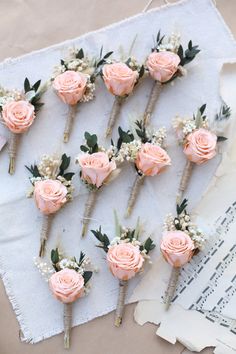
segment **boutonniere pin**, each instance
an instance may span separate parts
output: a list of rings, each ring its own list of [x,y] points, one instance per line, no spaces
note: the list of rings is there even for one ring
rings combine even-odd
[[[143,121],[136,121],[135,124],[136,125],[134,135],[129,131],[126,132],[119,128],[119,138],[117,146],[118,151],[116,159],[117,160],[132,162],[136,170],[136,177],[132,187],[128,203],[126,214],[127,218],[131,214],[140,190],[145,178],[149,176],[155,176],[164,171],[167,166],[171,165],[171,160],[165,149],[164,142],[166,135],[166,129],[162,127],[156,131],[152,128],[147,129]]]
[[[12,175],[15,171],[16,158],[20,135],[26,132],[30,127],[33,123],[36,117],[36,114],[40,109],[43,104],[40,100],[42,95],[46,91],[47,86],[40,86],[42,80],[38,80],[35,84],[31,85],[27,77],[24,82],[24,91],[10,90],[6,90],[0,87],[0,111],[3,124],[10,130],[9,151],[9,159],[10,159],[8,172]]]
[[[54,90],[62,101],[69,106],[69,112],[67,116],[64,132],[64,143],[68,142],[79,103],[88,102],[94,99],[95,95],[95,81],[98,74],[98,69],[101,64],[101,60],[97,61],[93,58],[90,58],[85,54],[82,48],[78,50],[72,50],[69,57],[61,61],[61,64],[56,67],[52,78]],[[107,58],[108,56],[112,53],[108,53]]]
[[[89,191],[88,197],[86,202],[85,207],[82,224],[82,238],[86,235],[89,223],[89,219],[95,206],[97,194],[103,186],[109,184],[113,179],[117,177],[120,171],[117,167],[114,157],[115,152],[115,148],[112,146],[108,149],[98,145],[98,140],[96,135],[85,132],[84,136],[85,138],[85,144],[80,147],[82,152],[76,159],[76,163],[80,164],[80,178],[85,184]]]
[[[67,202],[72,200],[73,186],[71,180],[74,174],[71,172],[66,172],[70,164],[70,158],[64,153],[60,158],[46,155],[42,158],[41,162],[37,165],[26,166],[32,175],[30,179],[32,185],[32,189],[28,196],[31,197],[33,196],[37,207],[43,215],[43,222],[41,231],[39,256],[42,257],[44,256],[46,242],[48,238],[53,218],[56,212],[60,210]]]
[[[98,247],[102,248],[106,253],[107,264],[113,276],[119,280],[119,293],[115,316],[115,326],[118,327],[121,325],[124,312],[125,301],[128,283],[134,276],[142,271],[146,260],[150,261],[149,252],[154,249],[155,245],[150,237],[143,242],[139,240],[142,232],[141,227],[138,220],[136,227],[134,229],[121,226],[118,221],[117,216],[116,217],[116,237],[111,241],[106,234],[102,232],[101,227],[97,230],[93,230],[91,231],[99,242]]]
[[[114,101],[110,115],[106,132],[106,137],[110,136],[116,121],[120,113],[121,108],[124,101],[132,94],[135,87],[143,76],[145,71],[143,65],[139,65],[137,61],[134,57],[129,57],[123,61],[117,61],[112,59],[108,59],[104,57],[105,59],[102,64],[100,68],[100,73],[103,80],[108,91],[115,97]]]
[[[90,289],[90,285],[89,280],[91,279],[93,272],[93,268],[90,260],[82,251],[78,260],[74,257],[68,257],[61,252],[58,248],[51,250],[51,263],[42,262],[42,259],[35,259],[35,264],[47,282],[52,293],[55,298],[64,304],[64,348],[67,349],[70,347],[70,333],[72,325],[72,304],[78,299],[88,294]]]
[[[174,296],[181,268],[190,261],[192,257],[200,251],[204,246],[206,239],[206,237],[200,228],[192,222],[190,214],[186,211],[187,201],[185,198],[180,205],[177,205],[177,215],[175,216],[168,214],[165,221],[163,229],[163,235],[160,248],[165,260],[172,266],[172,270],[169,282],[165,296],[166,309],[168,309]]]
[[[222,106],[219,113],[215,116],[215,120],[211,128],[207,117],[204,113],[207,104],[203,104],[198,110],[196,114],[194,114],[192,118],[186,118],[176,117],[173,122],[173,126],[176,131],[180,144],[182,144],[184,153],[187,159],[187,162],[183,172],[178,192],[177,201],[181,203],[185,191],[188,185],[194,165],[200,165],[207,162],[213,158],[214,158],[217,153],[217,143],[226,140],[226,138],[218,134],[216,130],[223,128],[225,122],[230,116],[230,108],[225,105]]]
[[[153,85],[144,114],[144,122],[146,126],[154,110],[157,101],[161,92],[163,85],[171,82],[178,77],[186,75],[187,71],[186,72],[185,66],[193,60],[200,51],[197,46],[193,46],[191,39],[188,44],[188,47],[184,52],[183,47],[180,43],[180,36],[176,34],[173,34],[168,38],[161,36],[160,30],[157,35],[156,41],[151,53],[148,57],[146,61],[145,68],[149,73],[151,77],[154,81]]]

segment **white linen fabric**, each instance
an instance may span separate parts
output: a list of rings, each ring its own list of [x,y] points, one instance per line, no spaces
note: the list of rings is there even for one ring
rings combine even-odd
[[[137,37],[132,54],[143,62],[153,44],[153,38],[159,29],[164,33],[169,34],[173,31],[179,31],[185,48],[190,39],[201,47],[201,52],[194,62],[188,65],[188,75],[165,87],[162,92],[152,120],[153,125],[158,127],[165,125],[168,131],[168,151],[172,159],[172,166],[160,176],[146,179],[132,217],[128,221],[123,219],[129,192],[135,176],[135,170],[130,166],[125,166],[120,176],[101,192],[90,225],[90,229],[96,229],[101,223],[105,232],[113,239],[114,234],[113,209],[117,210],[123,224],[132,225],[140,215],[147,234],[151,234],[157,243],[161,235],[161,224],[165,214],[174,210],[175,197],[177,188],[185,162],[181,147],[178,147],[171,127],[172,118],[177,114],[190,116],[201,105],[207,101],[207,111],[210,117],[214,116],[221,104],[218,90],[219,82],[219,73],[222,63],[236,57],[235,42],[219,14],[210,0],[185,0],[176,4],[165,6],[160,9],[149,11],[98,31],[0,64],[0,85],[10,88],[20,88],[26,76],[33,82],[40,78],[45,82],[51,75],[54,67],[67,53],[69,46],[84,47],[84,51],[96,56],[103,44],[104,51],[115,50],[114,58],[120,56],[118,49],[121,44],[123,51],[127,54],[135,35]],[[8,176],[8,158],[6,148],[1,152],[0,191],[0,269],[7,293],[17,316],[25,340],[34,343],[61,332],[63,328],[63,305],[52,297],[48,287],[33,264],[33,257],[37,255],[42,218],[33,201],[25,197],[30,184],[25,166],[37,161],[44,153],[68,153],[74,161],[83,140],[83,133],[87,131],[98,134],[101,143],[109,145],[103,138],[113,100],[114,99],[105,89],[103,83],[98,81],[95,100],[87,104],[80,105],[70,142],[66,145],[61,142],[67,108],[50,88],[43,98],[45,104],[29,132],[22,137],[18,153],[15,176]],[[118,283],[108,271],[102,250],[95,247],[96,241],[90,232],[85,239],[81,239],[81,219],[87,195],[85,187],[80,184],[77,172],[74,182],[77,186],[76,198],[56,215],[47,246],[48,250],[56,246],[58,239],[68,254],[78,256],[80,250],[84,250],[101,270],[93,276],[91,293],[74,304],[73,325],[77,325],[109,312],[115,308],[117,297]],[[118,124],[128,130],[130,122],[130,115],[142,115],[152,84],[151,79],[146,79],[124,105]],[[209,182],[220,159],[216,158],[207,164],[195,169],[189,194],[192,206],[196,204]],[[141,277],[130,281],[129,290],[130,294]],[[0,134],[7,134],[5,128],[1,125]],[[153,254],[154,259],[159,252],[157,247]],[[78,172],[78,168],[72,164],[72,170]],[[118,135],[114,132],[114,141]]]

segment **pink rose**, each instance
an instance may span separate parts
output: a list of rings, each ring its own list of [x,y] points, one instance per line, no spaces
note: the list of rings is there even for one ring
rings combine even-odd
[[[47,215],[50,214],[57,212],[67,201],[67,188],[58,180],[54,180],[48,179],[46,180],[38,181],[35,183],[34,190],[34,197],[36,204],[38,208],[42,213]]]
[[[53,86],[61,100],[65,103],[69,105],[74,105],[78,103],[81,99],[83,96],[86,89],[87,81],[87,77],[85,74],[69,70],[68,70],[63,73],[57,76],[54,81]]]
[[[28,129],[32,124],[35,118],[35,109],[33,105],[27,101],[21,100],[19,101],[14,101],[6,103],[3,107],[2,112],[2,116],[3,120],[9,129],[14,133],[23,133],[28,130]]]
[[[187,135],[187,141],[184,147],[184,152],[188,159],[190,161],[197,164],[201,164],[211,159],[216,155],[216,151],[217,137],[215,134],[205,129],[201,128]]]
[[[141,146],[141,148],[139,152],[138,151],[137,157],[135,163],[137,167],[144,175],[149,176],[153,176],[161,172],[162,169],[166,166],[171,164],[171,161],[169,156],[164,149],[163,150],[160,146],[154,145],[150,143],[146,143]]]
[[[136,275],[136,273],[140,271],[144,263],[144,259],[140,252],[139,247],[135,246],[130,243],[121,243],[110,247],[107,254],[107,260],[111,273],[116,277],[121,280],[128,280]]]
[[[82,275],[77,272],[73,269],[70,269],[67,268],[55,273],[50,277],[49,282],[49,286],[55,298],[64,303],[71,303],[73,302],[82,296],[84,291],[84,279]]]
[[[111,94],[118,96],[123,96],[128,95],[133,91],[134,87],[139,75],[138,72],[131,69],[125,64],[123,63],[114,63],[112,64],[108,64],[104,65],[102,72],[103,72],[103,79],[107,88]]]
[[[176,267],[180,267],[187,263],[191,259],[193,255],[194,246],[194,242],[192,240],[189,235],[184,232],[180,231],[170,231],[165,233],[162,239],[161,244],[161,250],[165,259],[171,266]]]
[[[98,152],[97,153],[89,154],[82,154],[78,157],[78,161],[80,165],[82,172],[82,176],[81,176],[83,180],[87,181],[87,183],[94,185],[98,188],[102,185],[106,178],[110,175],[112,171],[116,169],[116,165],[114,161],[109,161],[109,158],[106,152]]]
[[[154,52],[150,54],[147,60],[146,64],[152,78],[162,83],[169,81],[176,72],[180,63],[180,57],[176,54],[172,52],[168,51],[163,51],[159,52]]]

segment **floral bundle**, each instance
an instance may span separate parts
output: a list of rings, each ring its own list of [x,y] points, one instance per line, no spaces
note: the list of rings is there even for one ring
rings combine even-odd
[[[144,66],[138,64],[137,60],[133,57],[129,57],[123,61],[118,61],[111,59],[107,59],[104,55],[104,60],[101,65],[100,70],[100,74],[104,82],[107,89],[115,98],[112,108],[106,132],[106,137],[111,135],[114,126],[117,118],[119,115],[122,105],[125,100],[133,91],[135,86],[137,85],[144,74]]]
[[[143,117],[145,125],[147,124],[154,110],[157,101],[162,89],[163,85],[171,82],[178,77],[185,75],[187,72],[184,67],[193,60],[200,51],[197,46],[193,46],[191,39],[188,44],[188,47],[184,52],[183,47],[180,43],[180,36],[174,33],[168,38],[161,35],[160,30],[157,35],[155,45],[152,49],[152,53],[148,57],[146,61],[145,68],[149,73],[154,82],[149,98]]]
[[[91,231],[99,242],[98,247],[102,248],[106,253],[106,258],[108,266],[113,276],[119,280],[119,293],[115,317],[115,326],[119,327],[121,325],[124,312],[124,306],[128,283],[128,281],[142,271],[146,260],[150,261],[150,256],[148,255],[151,250],[155,248],[155,245],[150,237],[143,242],[139,240],[142,231],[138,220],[136,227],[133,229],[120,226],[116,215],[115,219],[116,221],[116,237],[110,241],[107,235],[102,232],[101,227],[97,230],[93,230]]]
[[[42,80],[38,80],[35,84],[31,85],[27,77],[24,81],[24,91],[12,90],[7,90],[0,87],[0,111],[3,124],[10,130],[9,151],[9,159],[10,159],[8,172],[12,175],[15,171],[15,166],[17,151],[19,140],[20,135],[26,132],[30,127],[33,123],[36,117],[36,113],[39,111],[43,104],[40,100],[42,95],[46,89],[46,87],[40,87],[41,81]]]
[[[177,204],[177,215],[175,216],[170,214],[166,216],[163,229],[163,235],[160,248],[165,259],[172,267],[171,275],[166,293],[165,300],[166,308],[168,309],[173,298],[176,288],[181,267],[190,261],[193,256],[203,248],[206,240],[206,237],[200,228],[192,222],[190,214],[186,211],[187,203],[187,199],[184,199],[180,205]]]
[[[95,134],[92,135],[87,132],[86,131],[84,135],[85,139],[85,144],[80,147],[82,154],[78,155],[76,161],[80,166],[81,169],[80,174],[81,179],[85,184],[89,191],[88,199],[87,199],[84,212],[83,219],[82,236],[85,236],[89,222],[89,219],[95,206],[96,199],[98,191],[105,185],[109,183],[118,175],[120,171],[117,167],[116,163],[114,159],[114,150],[112,146],[110,149],[106,149],[103,147],[98,145],[98,140]]]
[[[211,129],[207,116],[204,113],[206,108],[206,104],[203,104],[198,110],[196,114],[194,114],[192,118],[186,118],[176,117],[173,122],[173,126],[177,134],[178,139],[181,145],[183,145],[183,151],[187,159],[187,161],[181,180],[178,192],[177,201],[181,202],[184,193],[188,185],[194,164],[200,165],[212,159],[217,153],[217,143],[226,140],[226,138],[214,132],[219,129],[219,124],[222,124],[226,120],[230,117],[230,108],[225,105],[222,106],[218,114],[216,114],[214,124]]]
[[[161,173],[167,166],[171,164],[171,160],[164,147],[164,141],[166,137],[166,131],[164,127],[157,130],[156,131],[152,128],[147,129],[143,121],[135,121],[135,130],[134,134],[129,131],[126,132],[119,128],[119,138],[117,146],[118,151],[116,160],[122,162],[126,160],[134,163],[137,174],[136,178],[132,187],[127,207],[126,216],[130,216],[134,206],[142,184],[143,184],[145,177],[150,176],[155,176]]]
[[[32,185],[32,189],[29,194],[30,197],[33,196],[37,207],[43,215],[43,222],[41,231],[39,256],[42,257],[44,256],[46,242],[50,231],[52,221],[55,213],[61,209],[66,203],[72,199],[73,187],[71,180],[74,174],[71,172],[66,172],[70,164],[70,158],[64,153],[60,158],[56,157],[51,157],[47,155],[43,156],[41,162],[37,165],[26,166],[32,175],[30,179]]]
[[[64,348],[68,349],[70,346],[70,332],[72,324],[72,303],[89,293],[90,286],[89,281],[91,279],[93,272],[93,268],[90,260],[82,251],[78,260],[74,257],[66,257],[58,248],[51,250],[51,263],[49,264],[39,259],[35,258],[35,264],[47,282],[52,293],[55,298],[64,304]]]

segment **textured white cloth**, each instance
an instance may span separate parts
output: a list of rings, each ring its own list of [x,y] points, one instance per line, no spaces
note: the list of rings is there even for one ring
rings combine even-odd
[[[174,30],[180,32],[184,48],[191,38],[194,44],[199,44],[202,51],[195,61],[188,66],[188,76],[177,80],[173,86],[169,85],[164,88],[151,122],[156,126],[166,126],[170,135],[168,139],[168,151],[172,159],[172,166],[160,176],[146,179],[132,217],[129,221],[123,221],[132,226],[140,215],[147,231],[158,242],[164,214],[173,210],[178,183],[185,163],[181,148],[177,146],[171,126],[171,120],[176,114],[191,115],[201,105],[206,102],[209,116],[213,117],[221,104],[218,89],[220,68],[223,62],[236,57],[235,43],[224,23],[210,0],[187,0],[176,4],[133,17],[117,24],[49,48],[0,64],[1,85],[12,88],[21,86],[26,75],[32,82],[40,78],[44,81],[50,77],[54,67],[66,54],[70,46],[82,47],[89,53],[96,55],[103,44],[104,51],[115,50],[116,57],[120,55],[118,48],[122,44],[123,50],[127,53],[136,34],[138,34],[133,53],[140,60],[144,60],[153,44],[152,39],[160,28],[163,33],[169,34]],[[29,187],[28,174],[24,166],[38,160],[43,153],[65,152],[72,156],[72,162],[79,151],[79,147],[83,140],[84,130],[98,134],[104,144],[103,137],[112,104],[113,98],[105,89],[102,82],[97,82],[96,101],[80,105],[69,144],[62,144],[62,137],[67,109],[50,89],[44,96],[45,105],[28,133],[22,137],[17,160],[16,173],[12,177],[8,175],[8,156],[5,148],[1,153],[0,190],[0,268],[6,290],[15,311],[26,341],[33,343],[63,331],[63,306],[52,297],[47,285],[33,265],[33,257],[37,255],[42,218],[33,201],[25,196]],[[56,215],[48,244],[48,249],[54,248],[59,238],[68,255],[78,256],[80,250],[84,250],[101,270],[92,280],[92,289],[89,296],[74,303],[74,326],[113,310],[117,301],[118,284],[106,268],[103,251],[93,246],[97,243],[91,234],[81,241],[81,219],[87,195],[84,187],[79,185],[78,175],[74,180],[78,185],[76,198]],[[126,166],[120,176],[99,195],[90,228],[95,229],[102,223],[105,232],[112,238],[114,234],[113,207],[123,217],[127,202],[129,191],[135,177],[135,173],[131,166]],[[143,113],[152,84],[151,80],[147,79],[123,107],[119,123],[126,130],[129,126],[129,115]],[[196,203],[209,181],[219,160],[216,158],[204,166],[195,169],[190,192],[192,205]],[[141,277],[130,281],[130,293]],[[153,255],[154,259],[158,253],[158,246]],[[72,164],[72,170],[77,171],[77,166]],[[1,135],[5,130],[1,127]]]

